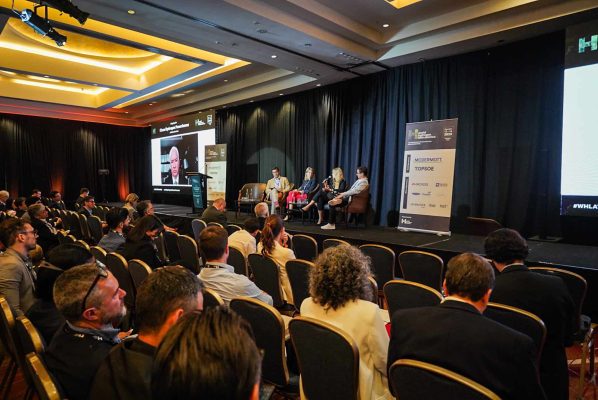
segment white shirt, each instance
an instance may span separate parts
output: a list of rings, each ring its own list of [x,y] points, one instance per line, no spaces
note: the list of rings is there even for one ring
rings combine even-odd
[[[257,250],[255,237],[253,236],[247,231],[243,229],[235,232],[229,236],[228,241],[229,246],[234,246],[242,250],[243,255],[247,259],[249,254],[255,253]]]
[[[227,305],[233,298],[242,296],[254,298],[272,306],[273,301],[271,297],[260,289],[252,282],[246,276],[234,273],[234,268],[227,264],[222,263],[210,262],[209,265],[215,265],[220,268],[212,268],[204,266],[201,270],[198,276],[207,288],[211,289],[218,293]]]

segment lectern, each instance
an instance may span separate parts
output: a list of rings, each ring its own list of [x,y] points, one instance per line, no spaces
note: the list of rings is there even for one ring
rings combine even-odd
[[[211,179],[212,177],[202,173],[198,172],[187,172],[186,175],[191,183],[192,189],[192,214],[200,213],[199,212],[207,207],[207,179]]]

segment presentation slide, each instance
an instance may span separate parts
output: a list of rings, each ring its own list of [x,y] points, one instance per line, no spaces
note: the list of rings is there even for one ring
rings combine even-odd
[[[151,150],[151,161],[152,184],[154,192],[161,192],[187,194],[191,194],[191,183],[188,177],[188,172],[198,172],[205,173],[205,146],[216,144],[214,112],[203,112],[152,125]]]

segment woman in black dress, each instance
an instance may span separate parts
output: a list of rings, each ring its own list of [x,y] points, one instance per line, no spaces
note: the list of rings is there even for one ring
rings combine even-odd
[[[337,167],[332,170],[332,175],[322,182],[322,188],[302,210],[306,212],[314,205],[316,205],[318,210],[318,220],[317,224],[320,225],[324,222],[324,207],[327,202],[335,197],[338,193],[346,191],[347,185],[342,168]]]

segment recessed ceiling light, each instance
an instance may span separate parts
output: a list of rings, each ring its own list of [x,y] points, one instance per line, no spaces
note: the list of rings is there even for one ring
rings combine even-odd
[[[224,79],[224,82],[228,82],[228,79]]]
[[[173,97],[173,98],[185,96],[185,94],[183,93],[177,93],[170,96]]]
[[[16,75],[16,73],[9,71],[4,70],[0,70],[0,72],[10,75]]]
[[[137,12],[134,10],[130,9],[126,12],[130,15],[133,15]]]
[[[284,94],[283,93],[279,93],[279,96],[283,96]]]
[[[383,28],[387,28],[391,25],[387,23],[386,23],[382,25]]]
[[[226,106],[226,105],[222,107],[224,108],[228,107]]]
[[[273,59],[277,58],[277,55],[271,55],[272,60]]]
[[[125,110],[125,114],[128,114],[130,112],[126,111]]]
[[[253,103],[254,101],[255,100],[250,100],[250,103]]]
[[[317,87],[320,87],[321,85],[321,83],[316,84]]]

